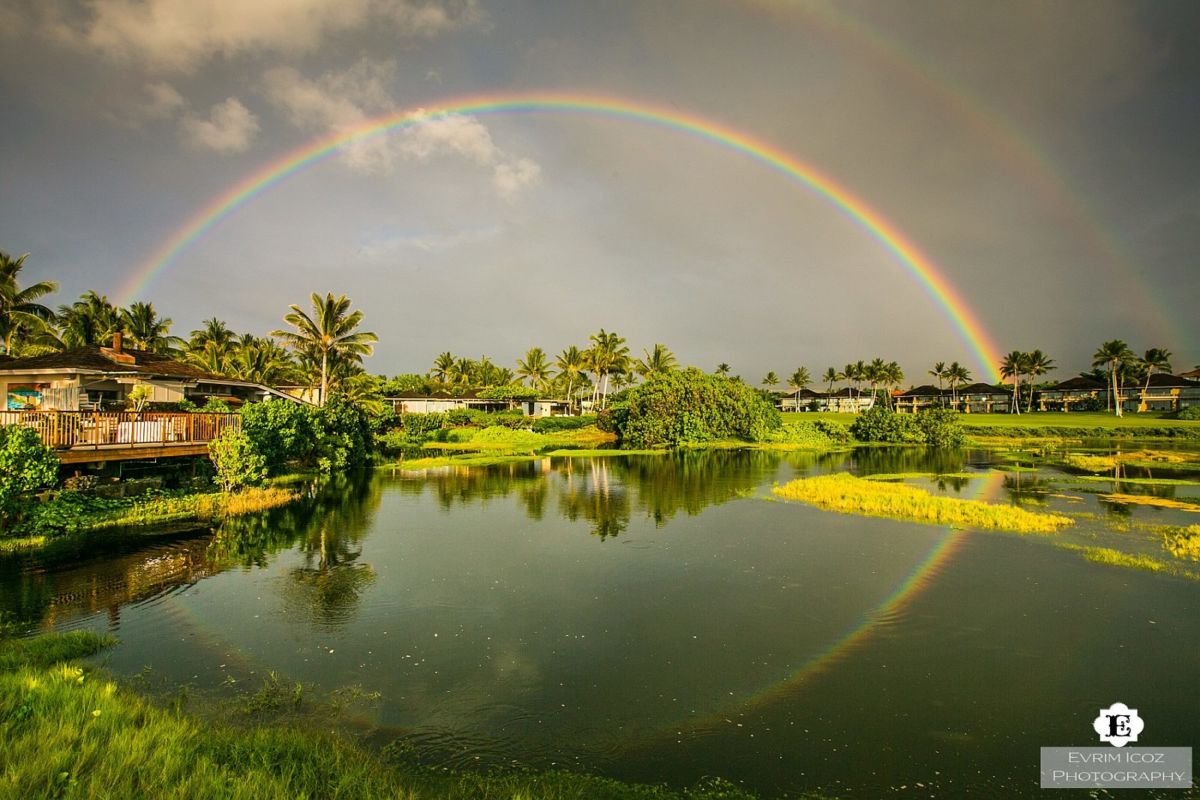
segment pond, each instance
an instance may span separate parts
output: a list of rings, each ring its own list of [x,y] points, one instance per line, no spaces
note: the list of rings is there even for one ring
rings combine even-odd
[[[1144,745],[1194,746],[1200,712],[1200,583],[1197,563],[1156,573],[1089,562],[1060,543],[1110,547],[1172,563],[1158,526],[1197,524],[1200,513],[1109,500],[1115,485],[1046,466],[1031,474],[997,453],[870,449],[822,455],[742,451],[687,452],[669,456],[552,458],[493,467],[377,471],[309,490],[303,502],[257,517],[230,520],[221,530],[185,533],[147,545],[120,539],[90,553],[0,560],[0,610],[37,630],[86,628],[117,633],[121,643],[100,658],[111,670],[150,687],[189,686],[194,697],[244,697],[269,675],[318,697],[353,692],[339,723],[380,745],[399,740],[410,757],[449,766],[566,766],[635,781],[690,785],[704,776],[721,775],[766,795],[818,789],[837,796],[1036,796],[1039,746],[1095,745],[1091,722],[1099,709],[1119,700],[1141,711]],[[936,492],[1075,515],[1077,525],[1057,537],[997,534],[835,514],[769,498],[773,483],[836,470],[894,474]],[[1200,492],[1177,462],[1166,485],[1117,486],[1119,492],[1194,499]],[[910,473],[954,473],[934,480]]]

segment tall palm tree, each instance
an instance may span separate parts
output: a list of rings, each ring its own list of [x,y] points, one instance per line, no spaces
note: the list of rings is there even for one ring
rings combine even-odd
[[[590,370],[596,374],[596,385],[593,394],[593,406],[598,400],[602,408],[605,404],[608,391],[608,379],[610,374],[625,372],[627,366],[629,349],[625,345],[626,340],[615,333],[609,333],[603,329],[590,337],[592,345],[588,352]]]
[[[892,361],[884,365],[880,371],[881,378],[887,391],[885,396],[887,401],[888,407],[891,408],[892,402],[892,389],[899,386],[904,380],[904,373],[898,362]]]
[[[363,315],[361,310],[350,311],[352,301],[344,295],[336,297],[329,293],[323,298],[314,291],[311,296],[312,314],[308,314],[297,305],[290,305],[291,311],[283,318],[294,330],[275,330],[272,334],[294,349],[309,349],[320,355],[320,386],[319,405],[325,405],[329,386],[329,364],[331,354],[343,360],[357,361],[373,352],[372,344],[378,341],[378,336],[372,332],[358,331]]]
[[[437,356],[433,364],[433,367],[430,373],[433,378],[440,383],[447,383],[456,360],[451,352],[447,351]]]
[[[761,383],[769,389],[776,385],[779,381],[777,374],[773,371],[769,371],[764,377]]]
[[[120,313],[121,322],[124,333],[129,336],[132,345],[139,349],[162,353],[168,353],[177,350],[186,343],[178,336],[171,336],[169,332],[173,322],[170,318],[161,317],[151,302],[134,302]]]
[[[19,274],[29,253],[14,258],[0,250],[0,341],[3,345],[5,354],[12,354],[19,337],[46,331],[54,318],[54,313],[50,308],[37,302],[41,298],[58,290],[58,283],[51,281],[42,281],[31,284],[23,289],[19,285]]]
[[[1002,377],[1011,379],[1013,383],[1013,393],[1010,412],[1020,415],[1020,379],[1025,370],[1026,354],[1015,350],[1004,356],[1000,366]]]
[[[655,375],[665,374],[676,368],[678,362],[672,351],[662,344],[655,343],[652,351],[644,349],[644,359],[635,360],[634,369],[637,374],[644,378],[648,378]]]
[[[562,351],[558,356],[555,362],[560,378],[565,378],[567,382],[566,394],[569,408],[573,406],[573,396],[572,392],[575,385],[586,366],[586,360],[583,353],[576,346],[572,345]]]
[[[939,403],[944,406],[944,399],[942,396],[943,382],[946,375],[946,363],[940,361],[935,363],[932,369],[928,371],[928,374],[936,378],[938,382],[939,396]]]
[[[533,347],[527,351],[524,358],[517,361],[516,375],[529,381],[531,386],[540,390],[553,375],[545,353],[540,347]]]
[[[236,354],[235,348],[228,345],[223,345],[214,340],[209,340],[199,347],[189,347],[184,356],[185,362],[209,373],[217,375],[228,375],[232,376],[235,371],[233,367],[233,360]]]
[[[295,364],[288,352],[270,337],[257,338],[247,334],[241,338],[229,367],[230,376],[240,380],[267,385],[275,385],[289,381],[294,377]]]
[[[472,383],[475,372],[475,362],[467,357],[461,357],[456,359],[454,363],[447,374],[448,381],[453,384],[466,386]]]
[[[952,394],[952,408],[957,409],[957,387],[969,382],[972,376],[970,370],[956,361],[954,361],[947,367],[945,376],[951,388]]]
[[[805,388],[812,383],[811,375],[806,367],[800,365],[792,374],[788,380],[788,385],[795,390],[800,390]]]
[[[863,373],[863,377],[871,386],[872,405],[877,401],[877,388],[879,383],[884,379],[886,364],[881,358],[876,358],[864,367]]]
[[[1139,413],[1146,404],[1145,398],[1148,394],[1151,377],[1156,370],[1167,373],[1171,372],[1171,362],[1172,354],[1169,350],[1162,348],[1153,348],[1146,350],[1140,362],[1141,366],[1146,370],[1146,379],[1143,394],[1143,402],[1139,404]]]
[[[220,319],[214,317],[203,321],[201,328],[191,331],[188,342],[189,348],[199,349],[204,347],[206,343],[211,341],[223,346],[231,345],[236,337],[233,331]]]
[[[1031,413],[1035,386],[1035,378],[1043,376],[1049,372],[1056,369],[1055,360],[1050,358],[1038,348],[1033,351],[1024,354],[1024,372],[1029,378],[1029,393],[1026,411]]]
[[[832,395],[834,384],[845,378],[844,374],[840,372],[834,367],[828,367],[822,377],[822,382],[827,384],[827,393]]]
[[[1109,408],[1114,409],[1117,417],[1123,417],[1119,392],[1119,373],[1122,367],[1134,360],[1135,356],[1127,344],[1122,340],[1111,340],[1103,343],[1093,356],[1093,367],[1107,367],[1110,386],[1110,399]]]
[[[62,350],[87,346],[104,345],[111,342],[113,334],[121,330],[120,311],[108,301],[107,297],[90,290],[70,305],[60,305],[57,314],[59,330],[59,339]]]
[[[730,364],[723,362],[718,365],[716,369],[715,374],[722,376],[728,375],[731,369]]]

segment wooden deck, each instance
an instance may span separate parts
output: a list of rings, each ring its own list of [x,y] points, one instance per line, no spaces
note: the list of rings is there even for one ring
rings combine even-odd
[[[70,464],[170,457],[208,455],[208,443],[228,430],[240,430],[240,416],[231,413],[96,412],[45,411],[0,411],[0,426],[19,425],[34,429],[46,444],[55,450],[62,464]]]

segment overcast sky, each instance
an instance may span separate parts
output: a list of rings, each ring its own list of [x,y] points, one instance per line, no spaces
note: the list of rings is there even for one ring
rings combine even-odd
[[[390,111],[436,105],[459,96],[544,90],[603,94],[698,115],[771,143],[847,187],[924,251],[970,306],[1000,350],[1042,348],[1058,361],[1062,378],[1084,369],[1101,340],[1123,337],[1136,350],[1167,346],[1180,370],[1200,362],[1200,2],[811,2],[387,0],[7,0],[0,9],[0,250],[30,254],[26,278],[59,280],[58,304],[93,288],[112,297],[183,222],[232,185],[299,145]],[[971,352],[944,313],[891,253],[825,199],[729,148],[661,128],[596,116],[525,114],[454,118],[349,149],[258,196],[191,246],[144,292],[183,335],[214,314],[240,330],[264,333],[313,290],[348,294],[382,340],[368,366],[377,373],[424,371],[443,349],[508,364],[534,344],[556,353],[602,327],[624,334],[637,353],[659,341],[706,370],[723,361],[748,378],[877,357],[898,360],[916,384],[935,359],[971,362]]]

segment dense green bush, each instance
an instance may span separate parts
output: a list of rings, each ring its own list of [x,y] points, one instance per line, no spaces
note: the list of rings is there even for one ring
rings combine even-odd
[[[579,416],[555,416],[538,418],[532,422],[532,430],[537,433],[547,433],[556,431],[575,430],[596,424],[597,419],[595,415],[583,415]]]
[[[13,425],[0,428],[0,528],[6,528],[14,518],[18,517],[26,497],[30,493],[53,484],[58,476],[59,460],[52,450],[44,445],[37,432],[27,427]]]
[[[537,399],[541,393],[536,389],[517,384],[507,384],[487,388],[478,392],[478,397],[485,399],[506,400],[520,401]]]
[[[449,421],[449,414],[437,413],[403,413],[400,418],[405,437],[412,442],[418,442],[422,441]]]
[[[335,397],[318,410],[317,468],[323,473],[332,473],[366,465],[374,451],[374,443],[370,415],[360,406],[340,398]]]
[[[204,406],[199,409],[203,413],[232,413],[232,409],[226,401],[220,398],[213,396],[209,396]]]
[[[965,434],[961,425],[959,412],[938,408],[924,410],[914,415],[896,413],[883,406],[877,405],[858,415],[850,427],[850,433],[858,441],[871,442],[922,444],[942,448],[961,447],[965,442]]]
[[[1200,420],[1200,406],[1189,406],[1178,411],[1173,415],[1175,419],[1186,420]]]
[[[740,439],[746,441],[762,441],[782,426],[779,412],[755,390],[743,383],[690,368],[656,376],[629,390],[626,396],[606,414],[601,415],[628,448],[670,446],[721,439]]]
[[[925,435],[918,423],[915,415],[898,414],[881,405],[877,404],[858,415],[850,427],[850,433],[857,441],[865,442],[906,443],[925,444]]]
[[[918,424],[924,436],[925,443],[929,446],[941,448],[955,448],[962,447],[965,443],[966,437],[960,422],[960,414],[952,409],[934,408],[921,411],[916,415]]]
[[[229,492],[243,487],[261,485],[266,479],[268,471],[266,458],[258,450],[249,436],[241,432],[227,431],[209,443],[209,449],[216,472],[216,478],[223,491]]]
[[[269,467],[276,470],[287,464],[310,466],[315,462],[318,437],[319,410],[315,407],[282,400],[273,400],[265,402],[248,404],[241,409],[242,430],[250,439],[259,453],[264,457]]]

